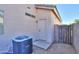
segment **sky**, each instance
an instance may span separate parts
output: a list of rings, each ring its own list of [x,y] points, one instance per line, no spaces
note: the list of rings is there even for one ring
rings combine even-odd
[[[79,19],[79,4],[57,4],[56,6],[58,10],[62,20],[62,24],[68,24],[73,23],[75,19]]]

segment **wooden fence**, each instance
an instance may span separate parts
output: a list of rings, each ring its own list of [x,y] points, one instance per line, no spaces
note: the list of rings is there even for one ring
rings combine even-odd
[[[73,28],[72,30],[72,25],[55,25],[55,29],[54,30],[55,34],[54,39],[55,37],[55,43],[59,43],[72,44],[73,43],[72,32]]]

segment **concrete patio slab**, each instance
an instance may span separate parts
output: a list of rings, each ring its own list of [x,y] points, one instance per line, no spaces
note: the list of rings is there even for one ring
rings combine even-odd
[[[47,50],[34,46],[33,49],[33,54],[76,54],[76,52],[74,48],[70,45],[66,44],[57,43],[55,44],[54,44]]]

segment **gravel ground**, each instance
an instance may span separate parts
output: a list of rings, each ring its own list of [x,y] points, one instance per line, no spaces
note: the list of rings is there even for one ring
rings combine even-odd
[[[70,45],[66,44],[55,43],[57,44],[53,44],[46,50],[43,49],[35,46],[33,46],[33,54],[76,54],[76,53],[75,49]]]
[[[40,48],[36,46],[33,46],[33,54],[76,54],[76,52],[74,48],[70,45],[66,44],[57,43],[53,44],[46,50],[41,48]],[[2,54],[11,54],[12,52],[12,47],[8,52]]]

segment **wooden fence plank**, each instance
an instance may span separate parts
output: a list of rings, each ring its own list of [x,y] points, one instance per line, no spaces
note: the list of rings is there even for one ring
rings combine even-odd
[[[61,43],[72,44],[73,40],[72,42],[72,26],[70,25],[55,25],[55,37],[54,35],[55,39],[56,44],[57,43]]]

